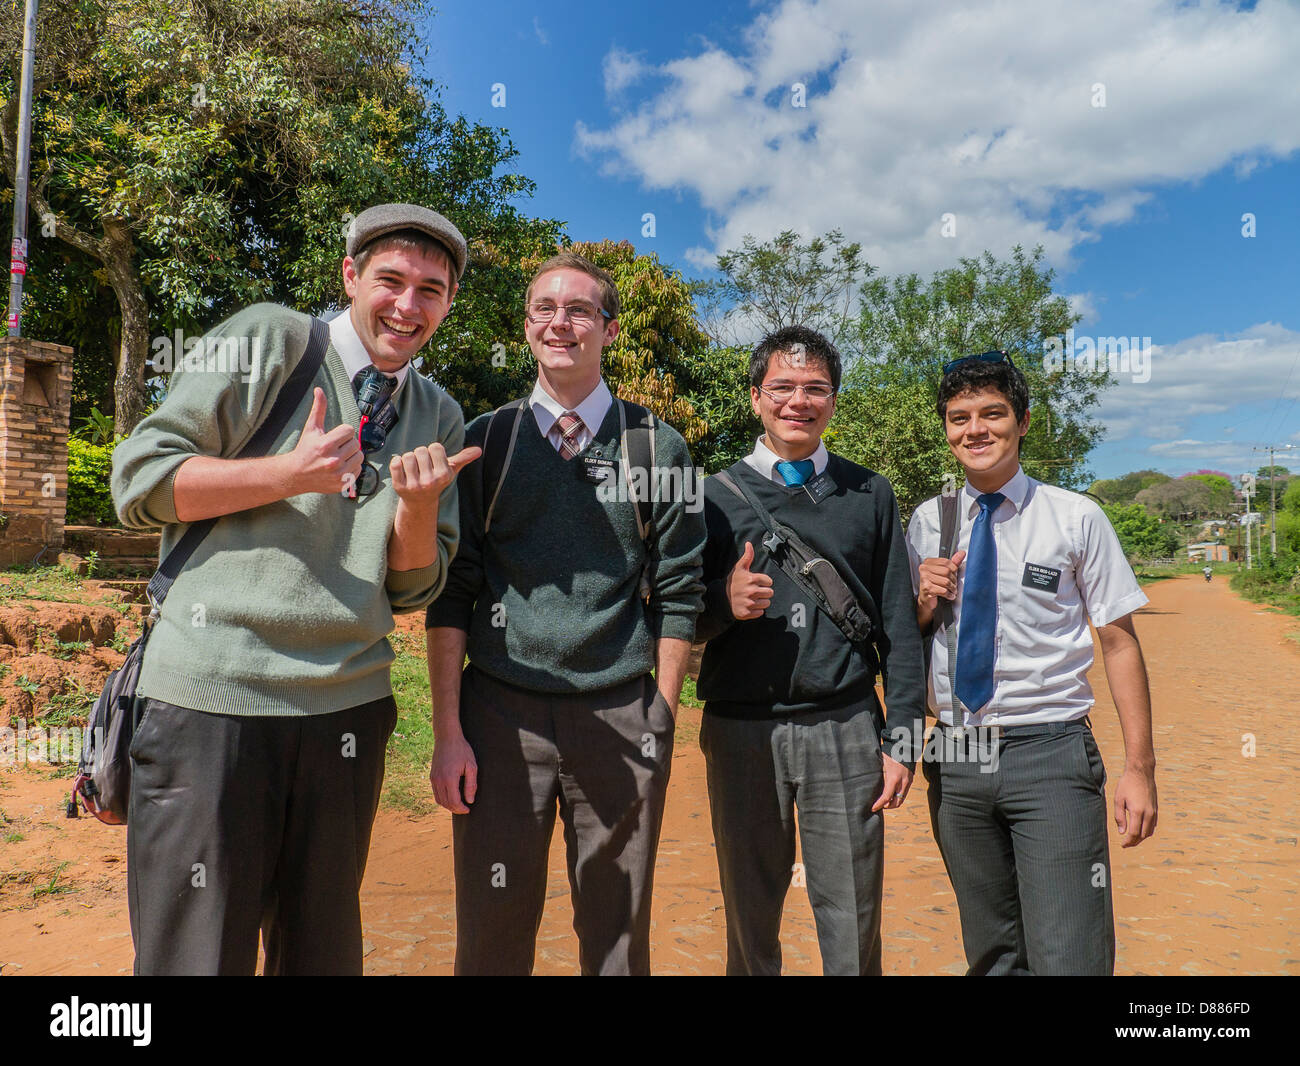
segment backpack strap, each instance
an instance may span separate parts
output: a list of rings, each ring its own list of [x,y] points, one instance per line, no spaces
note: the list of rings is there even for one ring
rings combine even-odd
[[[947,649],[947,660],[953,727],[960,728],[963,724],[963,718],[956,692],[957,628],[953,602],[940,596],[938,613],[943,630]],[[960,527],[959,493],[941,495],[939,499],[940,517],[940,557],[950,560],[955,553]]]
[[[483,482],[484,518],[484,534],[490,529],[492,516],[515,448],[523,413],[528,403],[522,398],[510,402],[496,409],[490,417],[482,445],[483,453],[479,468]],[[514,410],[513,418],[503,417],[503,413]]]
[[[618,398],[620,424],[620,446],[624,476],[635,505],[638,533],[643,541],[649,544],[653,530],[653,485],[655,476],[655,435],[656,423],[653,413],[644,407]],[[645,500],[631,491],[635,484],[631,474],[635,468],[647,472]]]

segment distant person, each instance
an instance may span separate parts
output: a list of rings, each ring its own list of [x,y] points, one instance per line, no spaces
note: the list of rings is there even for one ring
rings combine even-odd
[[[1147,674],[1131,615],[1147,601],[1102,510],[1089,498],[1028,478],[1019,465],[1019,448],[1031,420],[1025,379],[1005,352],[990,352],[946,364],[937,403],[950,449],[965,471],[966,483],[955,499],[958,531],[951,558],[941,557],[941,497],[920,504],[909,525],[919,625],[934,634],[929,680],[931,705],[940,720],[924,761],[933,830],[955,892],[970,975],[1113,973],[1114,931],[1106,817],[1105,771],[1087,716],[1095,701],[1086,676],[1094,661],[1089,619],[1096,626],[1125,744],[1125,765],[1114,794],[1114,818],[1126,848],[1151,836],[1158,816]],[[940,598],[951,602],[957,661],[950,663],[946,631],[936,625]]]
[[[1212,572],[1212,568],[1208,565],[1203,568],[1202,572],[1204,576],[1207,583],[1211,582]]]
[[[620,298],[611,275],[579,255],[563,252],[540,265],[525,294],[526,336],[537,364],[538,379],[529,397],[473,421],[466,436],[488,449],[475,476],[461,480],[461,545],[444,593],[426,615],[435,743],[430,779],[437,803],[452,811],[457,923],[456,974],[529,974],[547,893],[548,854],[557,812],[563,823],[581,971],[585,974],[648,974],[650,962],[651,889],[672,754],[677,705],[702,599],[700,560],[705,531],[698,486],[684,439],[643,409],[615,398],[601,376],[602,352],[619,333]],[[632,484],[653,482],[648,529],[630,493],[605,491],[621,479],[620,467],[632,469]],[[632,462],[635,439],[650,448],[646,420],[653,426],[653,455]]]
[[[915,757],[910,745],[882,748],[886,717],[874,689],[878,674],[886,674],[889,732],[919,739],[924,725],[924,674],[906,548],[892,487],[881,475],[829,452],[821,438],[833,414],[841,375],[841,357],[827,338],[805,327],[786,327],[762,339],[750,359],[751,406],[765,428],[752,453],[705,482],[707,542],[704,560],[705,606],[696,637],[707,642],[696,692],[706,702],[699,740],[706,759],[709,797],[726,919],[728,975],[776,975],[781,969],[780,927],[784,900],[792,880],[797,818],[807,890],[814,914],[824,970],[827,975],[878,975],[882,972],[881,925],[885,812],[900,809],[911,787]],[[809,590],[797,582],[770,548],[770,522],[789,527],[833,568],[873,627],[870,636],[852,641]]]
[[[190,361],[171,378],[166,398],[114,452],[112,487],[118,514],[128,528],[161,527],[164,558],[193,523],[220,516],[172,586],[147,644],[137,688],[145,709],[131,747],[133,773],[128,824],[128,899],[138,975],[254,974],[261,935],[267,974],[362,974],[362,932],[359,896],[384,771],[386,746],[397,717],[390,675],[394,613],[423,609],[441,590],[460,535],[455,474],[479,453],[462,447],[464,423],[458,403],[409,365],[447,314],[466,263],[466,241],[446,218],[417,204],[384,204],[360,212],[349,229],[341,271],[350,306],[326,326],[290,308],[263,303],[242,310],[206,334],[203,350],[248,339],[254,368]],[[301,398],[264,458],[236,458],[308,353],[310,338],[328,342]],[[367,389],[381,431],[365,433],[359,405]]]

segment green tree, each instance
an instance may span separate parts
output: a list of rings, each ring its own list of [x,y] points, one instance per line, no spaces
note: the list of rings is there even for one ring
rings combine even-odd
[[[146,410],[150,335],[199,332],[246,303],[268,299],[315,311],[343,300],[339,268],[348,218],[375,201],[412,200],[443,210],[474,239],[473,257],[490,265],[456,303],[464,327],[438,334],[439,345],[482,339],[497,308],[492,249],[554,242],[557,224],[523,219],[507,202],[533,188],[526,179],[500,170],[515,154],[502,131],[448,119],[432,92],[432,83],[412,75],[416,20],[427,9],[425,0],[247,0],[239,5],[200,0],[43,0],[40,10],[33,137],[33,243],[59,241],[66,266],[31,278],[32,322],[48,339],[74,338],[103,319],[103,289],[110,289],[118,306],[107,327],[116,333],[115,416],[119,431],[128,433]],[[9,17],[0,24],[0,117],[6,172],[13,181],[21,0],[8,0]],[[436,363],[447,351],[434,346],[430,354]],[[36,266],[49,250],[37,247]]]
[[[1145,470],[1124,474],[1121,478],[1095,481],[1087,490],[1109,504],[1126,504],[1134,501],[1138,493],[1144,489],[1172,480],[1170,476],[1154,470]]]
[[[1211,493],[1207,507],[1210,514],[1226,515],[1233,510],[1236,500],[1236,491],[1228,478],[1219,474],[1198,473],[1186,475],[1187,479],[1194,479],[1204,483],[1210,487]]]
[[[1176,552],[1180,543],[1177,531],[1172,525],[1164,524],[1141,504],[1110,504],[1102,507],[1115,530],[1125,554],[1130,560],[1168,557]]]
[[[747,234],[739,247],[717,257],[718,280],[696,283],[695,290],[707,328],[718,347],[736,346],[756,333],[767,333],[789,325],[804,325],[826,334],[838,345],[845,342],[853,328],[855,295],[860,280],[870,276],[874,269],[861,259],[861,244],[844,241],[841,231],[834,230],[821,237],[814,237],[805,244],[795,231],[785,231],[772,240],[760,243]]]
[[[1021,463],[1029,476],[1068,488],[1080,488],[1088,483],[1086,459],[1103,430],[1089,415],[1110,379],[1106,368],[1052,370],[1045,354],[1050,340],[1061,337],[1080,320],[1063,297],[1053,292],[1054,271],[1044,265],[1041,247],[1028,255],[1017,246],[1008,260],[999,260],[987,252],[979,259],[961,259],[957,267],[939,271],[927,283],[914,274],[894,278],[874,277],[863,288],[857,347],[864,355],[846,375],[849,389],[876,389],[895,374],[934,404],[945,361],[990,349],[1006,349],[1026,378],[1030,393],[1031,427],[1022,444]],[[944,471],[932,469],[926,485],[908,486],[908,491],[936,492]],[[928,426],[917,424],[913,432],[937,434],[941,428],[936,415]]]

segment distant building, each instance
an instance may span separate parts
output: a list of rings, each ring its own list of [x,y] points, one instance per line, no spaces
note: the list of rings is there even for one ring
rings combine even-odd
[[[1187,545],[1187,554],[1188,562],[1226,562],[1230,561],[1229,545],[1206,541]]]

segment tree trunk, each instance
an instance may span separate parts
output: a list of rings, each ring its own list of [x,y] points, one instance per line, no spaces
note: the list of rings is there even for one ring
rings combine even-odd
[[[148,393],[145,386],[145,370],[149,347],[149,324],[148,305],[133,259],[133,245],[126,223],[116,219],[104,219],[105,243],[110,253],[104,261],[108,276],[121,308],[121,331],[114,389],[116,433],[127,436],[144,417],[148,401]]]

